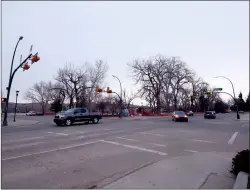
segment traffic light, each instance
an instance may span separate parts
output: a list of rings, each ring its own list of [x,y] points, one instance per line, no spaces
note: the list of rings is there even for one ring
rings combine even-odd
[[[23,68],[23,71],[28,70],[30,68],[30,64],[29,66],[27,62],[26,64],[24,64],[22,68]]]
[[[1,102],[6,102],[7,100],[7,98],[1,98]]]
[[[109,95],[109,93],[112,93],[112,89],[111,91],[109,88],[108,86],[106,91]]]
[[[109,94],[110,93],[112,93],[112,90],[107,90],[106,92]]]
[[[39,58],[38,53],[36,53],[31,59],[31,64],[35,63],[33,62],[38,62],[40,60],[40,56]]]
[[[96,92],[102,92],[102,89],[98,88],[96,88]]]

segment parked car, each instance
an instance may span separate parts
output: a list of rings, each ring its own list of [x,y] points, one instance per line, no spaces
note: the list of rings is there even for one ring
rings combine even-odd
[[[97,124],[102,117],[100,113],[98,112],[89,112],[87,108],[73,108],[66,111],[61,113],[61,112],[57,114],[56,115],[53,121],[59,126],[64,124],[64,125],[68,126],[74,124],[72,123],[81,122],[90,122],[90,120],[93,124]]]
[[[215,119],[216,117],[216,112],[214,111],[206,111],[204,114],[204,118],[207,119]]]
[[[30,111],[26,113],[26,116],[36,116],[36,112],[34,111]]]
[[[188,116],[182,111],[175,111],[174,113],[173,111],[172,120],[176,122],[177,121],[183,121],[188,122]]]
[[[194,116],[194,113],[191,111],[190,111],[185,114],[188,116]]]

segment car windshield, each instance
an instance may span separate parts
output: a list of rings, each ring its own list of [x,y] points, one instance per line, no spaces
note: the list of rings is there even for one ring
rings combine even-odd
[[[184,115],[186,114],[182,111],[176,111],[175,114],[180,115]]]
[[[69,110],[62,112],[65,113],[71,113],[75,111],[77,109],[67,109]],[[61,112],[60,111],[60,113],[61,113]]]
[[[209,114],[214,113],[212,111],[208,111],[205,113]]]

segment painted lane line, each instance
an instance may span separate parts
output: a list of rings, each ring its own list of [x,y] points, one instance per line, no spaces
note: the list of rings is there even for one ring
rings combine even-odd
[[[115,138],[125,140],[137,142],[141,142],[141,141],[133,139],[126,138],[122,137],[117,137]],[[159,144],[155,143],[150,143],[146,142],[146,144],[149,144],[154,145],[160,147],[166,147],[166,145]]]
[[[117,139],[121,139],[131,141],[139,142],[139,140],[131,139],[123,137],[116,137]]]
[[[85,138],[97,137],[103,135],[107,135],[115,133],[124,132],[129,130],[118,130],[118,131],[103,133],[90,135],[82,136],[80,136],[73,139],[77,140]]]
[[[34,137],[22,139],[13,140],[9,140],[4,142],[2,142],[2,144],[14,142],[17,142],[30,140],[37,139],[42,139],[46,137],[42,136],[37,136],[39,137]]]
[[[6,158],[2,159],[2,161],[11,160],[21,158],[35,155],[39,155],[41,154],[53,152],[58,151],[69,149],[79,147],[88,145],[100,142],[100,140],[96,141],[94,141],[81,144],[71,146],[59,148],[57,149],[53,149],[45,151],[33,153],[25,154],[18,156]]]
[[[53,132],[47,132],[50,134],[55,133]]]
[[[231,144],[229,145],[233,144],[238,134],[238,132],[235,132],[230,139],[229,138],[228,144]]]
[[[203,140],[192,139],[192,141],[198,142],[211,143],[217,143],[212,141],[207,141]]]
[[[56,135],[67,136],[69,135],[65,133],[55,133]]]
[[[166,137],[166,135],[159,134],[151,133],[144,132],[140,132],[141,134],[152,135],[157,136]]]
[[[167,153],[162,152],[149,149],[143,148],[136,146],[129,145],[118,143],[113,141],[99,140],[102,142],[115,145],[122,146],[124,147],[133,149],[147,152],[158,154],[163,156],[167,156]]]
[[[188,152],[197,153],[198,153],[198,151],[185,149],[184,151]]]
[[[155,143],[147,143],[153,145],[160,147],[166,147],[166,145],[159,144]]]

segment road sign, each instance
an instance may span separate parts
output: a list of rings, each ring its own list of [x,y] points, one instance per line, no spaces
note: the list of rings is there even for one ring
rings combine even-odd
[[[222,91],[222,88],[214,88],[214,91]]]

